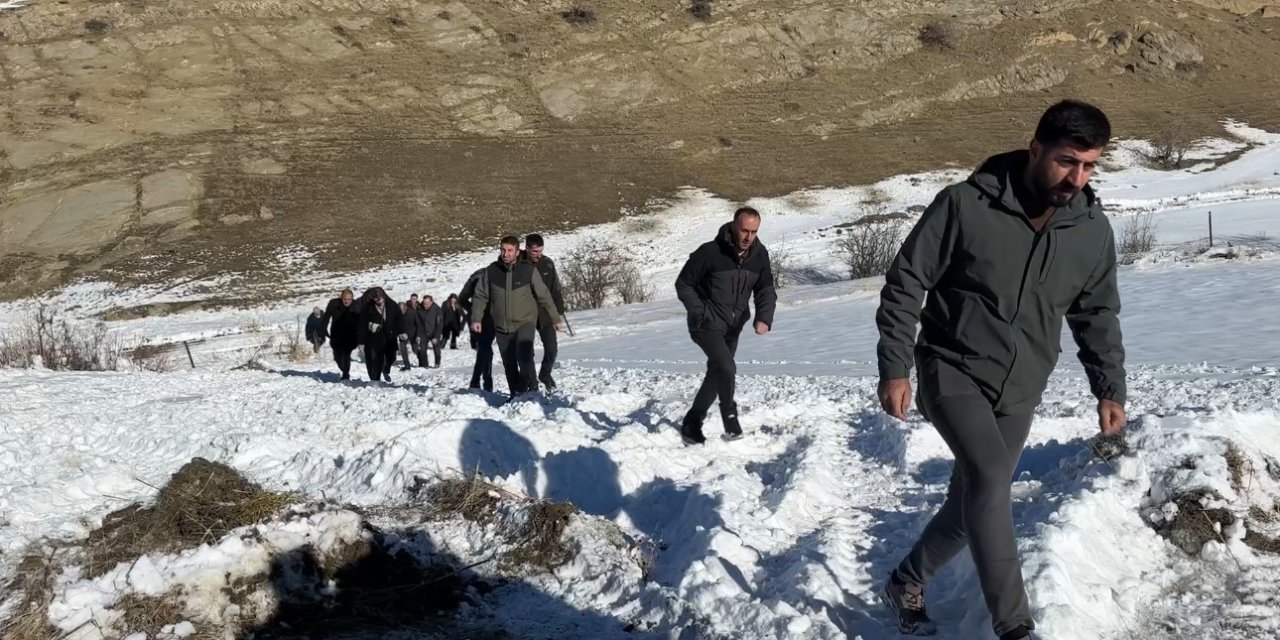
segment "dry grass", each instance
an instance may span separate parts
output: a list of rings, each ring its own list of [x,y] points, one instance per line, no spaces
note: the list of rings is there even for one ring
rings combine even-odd
[[[573,558],[575,551],[563,542],[563,533],[572,515],[577,513],[578,509],[569,502],[557,503],[542,501],[536,501],[529,506],[524,525],[516,535],[520,542],[504,559],[504,566],[515,571],[522,568],[538,571],[550,571],[564,564]]]
[[[439,519],[460,516],[469,521],[484,524],[493,523],[496,519],[500,496],[505,492],[500,488],[487,482],[477,474],[467,478],[457,477],[443,479],[431,485],[418,485],[414,491],[418,498],[425,501],[430,507],[432,517]]]
[[[1222,533],[1222,528],[1235,523],[1236,519],[1228,510],[1220,508],[1206,508],[1203,503],[1222,499],[1217,494],[1207,489],[1199,489],[1175,496],[1174,502],[1178,509],[1174,520],[1157,527],[1157,532],[1168,539],[1189,555],[1198,556],[1204,545],[1210,541],[1225,542]]]
[[[85,572],[90,577],[100,576],[122,562],[126,562],[148,553],[177,551],[220,539],[233,529],[255,523],[275,514],[289,504],[300,500],[297,496],[267,491],[250,482],[229,466],[195,457],[180,469],[160,491],[152,507],[133,505],[108,515],[100,528],[91,532],[85,546]]]
[[[6,592],[22,594],[21,599],[9,618],[0,624],[0,638],[7,640],[53,640],[61,634],[49,621],[48,609],[53,599],[55,582],[60,568],[51,556],[29,555],[19,564],[16,577],[6,588]]]
[[[173,345],[154,345],[142,344],[129,351],[128,356],[130,361],[141,370],[162,373],[173,371],[176,365],[173,353]]]
[[[121,614],[118,628],[124,636],[134,633],[145,633],[150,638],[158,637],[164,627],[177,624],[187,619],[183,614],[184,610],[178,594],[170,594],[160,597],[148,597],[135,594],[129,594],[118,600],[112,608]]]
[[[1239,493],[1246,494],[1249,490],[1252,478],[1252,463],[1233,442],[1228,442],[1225,457],[1231,477],[1232,488]],[[1247,478],[1250,483],[1245,483]]]
[[[313,351],[309,343],[305,342],[303,321],[296,321],[289,327],[279,330],[277,355],[295,363],[303,362],[311,359]]]

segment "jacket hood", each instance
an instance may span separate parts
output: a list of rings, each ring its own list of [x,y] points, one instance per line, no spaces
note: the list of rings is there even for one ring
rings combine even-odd
[[[721,250],[727,254],[732,256],[737,257],[738,253],[736,239],[733,232],[732,221],[722,225],[717,234],[716,241]],[[744,259],[749,257],[756,252],[756,247],[761,246],[761,242],[757,236],[756,241],[750,246]]]
[[[1030,153],[1026,150],[1017,150],[989,157],[969,176],[968,181],[983,194],[1010,212],[1026,215],[1012,187],[1013,180],[1020,179],[1022,172],[1030,160]],[[1073,197],[1066,207],[1059,209],[1055,216],[1055,220],[1074,220],[1084,216],[1094,217],[1098,199],[1091,185],[1086,184],[1079,194]]]

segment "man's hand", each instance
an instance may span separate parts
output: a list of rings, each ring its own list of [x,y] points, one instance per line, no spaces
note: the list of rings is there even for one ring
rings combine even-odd
[[[762,322],[755,322],[755,331],[757,335],[765,335],[770,331],[770,327],[766,324]]]
[[[879,397],[882,408],[887,414],[900,420],[907,420],[906,415],[911,403],[912,391],[909,379],[905,378],[882,380],[879,387]]]
[[[1126,423],[1126,415],[1124,407],[1120,404],[1112,400],[1105,400],[1099,400],[1097,409],[1099,417],[1099,425],[1101,430],[1104,435],[1112,435],[1122,430]]]
[[[559,333],[563,332],[564,328],[563,322],[557,322],[554,326],[554,330],[558,333]]]
[[[472,331],[476,333],[480,333],[483,331],[482,322],[474,322],[471,326]]]

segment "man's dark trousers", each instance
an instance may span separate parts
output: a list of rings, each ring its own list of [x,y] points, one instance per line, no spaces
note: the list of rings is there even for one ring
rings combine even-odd
[[[555,326],[551,322],[550,317],[545,310],[539,308],[539,315],[537,323],[537,332],[543,346],[543,356],[538,374],[538,380],[545,382],[553,380],[551,376],[558,353],[558,338]]]
[[[970,550],[988,608],[994,614],[996,633],[1004,633],[1022,625],[1034,629],[1019,563],[1011,510],[1011,482],[1034,415],[1034,404],[1006,413],[998,413],[969,376],[937,358],[928,358],[920,365],[918,403],[921,413],[933,424],[956,457],[946,500],[897,570],[900,580],[925,585],[945,564],[966,547]]]
[[[741,331],[734,331],[727,334],[710,331],[699,331],[691,334],[692,339],[704,352],[708,359],[706,374],[693,402],[689,415],[700,421],[705,417],[713,402],[719,398],[721,416],[737,415],[737,407],[734,399],[736,384],[736,364],[734,359]]]
[[[515,395],[538,389],[534,359],[534,350],[535,322],[530,322],[520,326],[515,333],[497,333],[496,339],[501,356],[510,392]]]

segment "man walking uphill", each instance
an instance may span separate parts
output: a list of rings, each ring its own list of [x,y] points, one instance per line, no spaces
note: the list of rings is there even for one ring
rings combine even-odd
[[[532,264],[541,277],[551,296],[558,314],[563,317],[565,310],[562,290],[554,262],[543,254],[545,242],[540,234],[530,234],[525,239],[525,250],[521,256],[521,260]],[[538,334],[543,346],[543,357],[537,380],[542,383],[548,391],[554,391],[556,386],[552,374],[558,351],[558,338],[555,324],[545,310],[540,309],[536,327]]]
[[[472,331],[483,333],[482,319],[487,312],[493,320],[497,343],[512,396],[538,390],[534,370],[534,331],[540,308],[548,314],[556,330],[560,330],[560,319],[550,294],[537,270],[528,262],[518,262],[519,240],[510,235],[501,239],[499,259],[484,270],[475,289],[472,311]]]
[[[718,397],[726,437],[733,439],[742,436],[734,398],[736,370],[734,359],[740,333],[750,317],[749,302],[754,297],[755,311],[754,331],[762,336],[771,330],[776,302],[776,295],[768,251],[757,238],[762,216],[754,209],[744,206],[735,212],[733,220],[721,227],[715,240],[705,243],[690,255],[676,281],[676,291],[688,314],[688,325],[692,339],[708,356],[707,373],[682,424],[682,436],[686,443],[700,444],[706,441],[701,426],[711,405]]]
[[[1029,149],[989,157],[966,181],[944,188],[909,234],[886,277],[877,314],[880,399],[885,412],[904,420],[913,397],[908,375],[914,363],[918,368],[918,407],[950,447],[956,460],[945,502],[883,587],[883,598],[898,616],[901,632],[929,636],[936,630],[925,612],[923,586],[964,547],[970,549],[996,635],[1003,640],[1027,640],[1034,627],[1020,569],[1011,512],[1011,480],[1035,411],[1059,355],[1062,319],[1067,320],[1094,395],[1102,433],[1116,433],[1125,425],[1125,378],[1113,231],[1088,183],[1110,136],[1110,124],[1099,108],[1066,100],[1049,108],[1042,116]]]
[[[351,353],[358,346],[360,319],[360,307],[355,303],[353,290],[344,289],[338,298],[331,299],[328,303],[321,324],[327,328],[334,359],[342,374],[341,380],[350,380]]]

